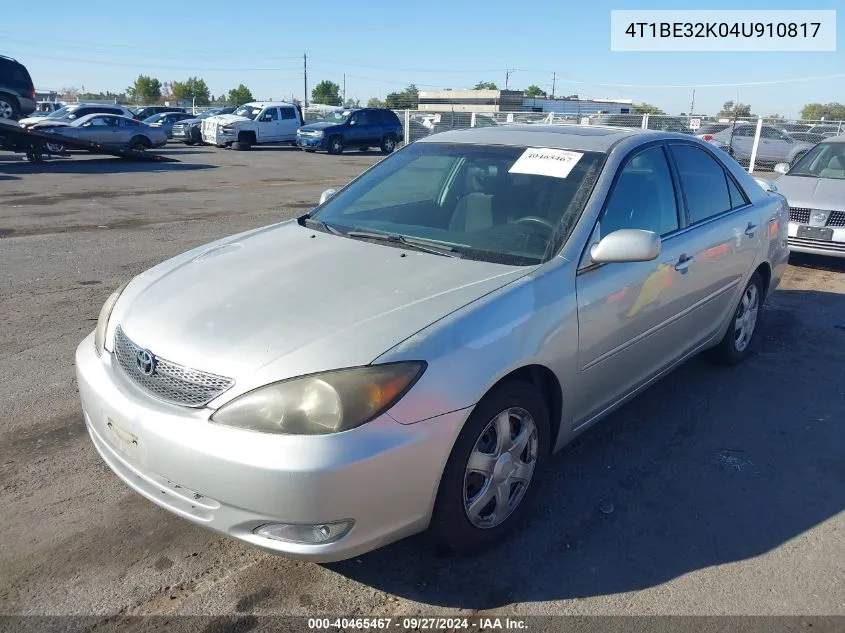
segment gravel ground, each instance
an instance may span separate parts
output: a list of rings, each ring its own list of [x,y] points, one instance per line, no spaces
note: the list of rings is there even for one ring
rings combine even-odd
[[[729,371],[695,358],[552,459],[533,518],[515,538],[478,557],[463,559],[434,555],[424,537],[414,537],[358,559],[323,566],[271,556],[203,530],[161,510],[127,488],[99,459],[85,432],[73,372],[74,347],[92,329],[102,300],[122,281],[168,257],[219,237],[291,217],[312,206],[322,190],[345,182],[379,159],[379,154],[309,155],[287,148],[262,148],[248,153],[169,146],[180,163],[147,165],[83,154],[34,167],[9,154],[0,160],[0,253],[0,614],[39,615],[236,614],[351,615],[427,614],[686,615],[845,615],[845,274],[843,262],[794,256],[783,286],[769,302],[754,358]]]

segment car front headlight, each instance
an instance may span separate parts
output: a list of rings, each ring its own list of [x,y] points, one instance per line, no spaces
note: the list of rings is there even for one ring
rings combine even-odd
[[[312,135],[317,138],[320,138],[324,136],[324,132],[322,130],[319,130],[312,132]]]
[[[425,362],[401,362],[338,370],[290,379],[258,388],[227,403],[211,416],[211,421],[223,425],[272,434],[318,435],[335,433],[355,428],[371,420],[389,408],[405,394],[422,374],[426,366]]]
[[[234,131],[234,126],[224,126],[220,129],[225,133],[233,133]]]
[[[129,282],[125,282],[120,286],[107,298],[100,311],[97,322],[94,339],[97,356],[101,356],[104,350],[105,336],[110,316],[117,301]]]

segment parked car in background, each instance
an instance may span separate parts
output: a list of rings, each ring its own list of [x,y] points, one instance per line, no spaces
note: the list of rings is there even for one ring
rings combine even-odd
[[[712,135],[722,131],[730,127],[731,123],[722,123],[711,122],[707,123],[702,123],[700,127],[693,133],[699,138],[708,142],[712,139]]]
[[[434,134],[449,130],[471,128],[473,123],[472,118],[472,113],[460,112],[446,112],[434,116],[431,120],[431,133]],[[489,127],[498,125],[497,121],[492,117],[485,115],[476,113],[474,127]]]
[[[183,112],[161,112],[153,115],[143,120],[143,123],[152,127],[157,127],[165,131],[168,138],[172,138],[172,131],[173,127],[176,122],[193,118],[193,115]]]
[[[51,125],[57,122],[61,124],[68,124],[78,119],[91,114],[110,114],[120,116],[133,117],[133,112],[124,106],[118,105],[110,105],[81,103],[67,105],[52,113],[42,117],[32,117],[19,120],[19,125],[26,128],[35,127],[46,124]]]
[[[209,117],[201,122],[202,141],[221,147],[230,147],[236,150],[247,150],[255,145],[264,144],[287,143],[296,144],[297,130],[303,123],[301,108],[297,105],[281,102],[253,102],[242,105],[230,114],[222,114]]]
[[[814,144],[818,143],[830,137],[826,135],[809,132],[793,132],[789,135],[795,139],[804,142]]]
[[[364,152],[371,147],[379,147],[383,153],[391,153],[403,137],[402,125],[398,117],[392,110],[380,108],[347,109],[346,110],[328,113],[323,121],[301,126],[296,134],[296,144],[306,151],[326,150],[329,154],[339,154],[348,149],[356,149]]]
[[[84,116],[71,122],[58,120],[38,126],[36,129],[74,139],[92,142],[110,146],[123,146],[138,151],[166,145],[167,139],[165,131],[159,128],[149,126],[130,117],[98,113]],[[53,153],[59,153],[65,148],[59,143],[49,143],[47,149]]]
[[[53,113],[64,107],[63,103],[52,101],[39,101],[37,104],[36,110],[31,113],[30,117],[42,117]]]
[[[488,547],[522,524],[549,458],[586,429],[705,349],[722,364],[737,365],[751,352],[766,299],[778,286],[787,265],[787,206],[784,197],[764,190],[735,161],[698,139],[660,132],[577,126],[514,125],[460,130],[425,137],[381,161],[298,219],[261,227],[193,249],[125,282],[105,301],[94,330],[76,348],[75,366],[85,425],[100,457],[127,485],[155,504],[194,523],[278,554],[321,562],[348,559],[428,528],[442,546],[462,553]]]
[[[169,106],[146,106],[136,110],[135,109],[133,117],[137,120],[143,121],[155,114],[170,112],[177,112],[184,113],[186,112],[185,108]]]
[[[29,72],[24,65],[12,58],[0,55],[0,119],[15,120],[28,116],[36,109],[35,88]]]
[[[826,137],[831,137],[845,134],[845,123],[839,122],[829,124],[820,124],[812,125],[807,131],[814,134],[820,134]]]
[[[676,117],[660,115],[653,115],[648,118],[647,125],[648,129],[663,131],[668,131],[691,134],[693,132],[689,127],[689,119],[682,117]],[[595,125],[602,125],[637,129],[642,127],[643,114],[621,114],[617,115],[601,115],[590,122]]]
[[[178,121],[173,124],[171,137],[173,140],[180,141],[188,145],[192,145],[202,143],[201,126],[202,121],[213,116],[224,114],[230,114],[236,110],[236,106],[224,106],[222,107],[212,108],[198,115]]]
[[[775,183],[779,192],[785,196],[789,204],[789,246],[794,251],[845,258],[845,135],[826,139],[815,146],[793,165],[783,163],[775,166],[775,171],[782,174]]]
[[[793,164],[814,146],[810,143],[800,141],[783,132],[774,125],[764,124],[761,129],[756,158],[756,162],[772,166],[777,163],[784,162]],[[706,135],[710,138],[705,138],[701,135],[703,139],[719,147],[734,157],[737,161],[746,166],[749,164],[756,133],[756,123],[744,122],[738,122],[730,125],[722,131]]]

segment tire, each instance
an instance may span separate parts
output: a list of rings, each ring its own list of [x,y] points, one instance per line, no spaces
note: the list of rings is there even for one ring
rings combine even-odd
[[[550,428],[548,408],[542,394],[530,382],[514,381],[497,386],[483,398],[469,417],[457,439],[446,465],[440,484],[430,527],[431,534],[437,545],[460,554],[472,553],[488,547],[500,540],[520,523],[538,486],[536,481],[550,453]],[[522,430],[530,431],[524,450],[517,455],[498,449],[497,421],[508,412],[513,413],[506,418],[509,430],[518,439]],[[503,518],[496,515],[500,503],[495,494],[496,487],[509,495],[510,506]],[[468,470],[471,454],[480,457],[479,463],[490,469],[491,476]],[[528,479],[524,484],[511,478],[521,469]],[[496,486],[496,479],[504,475]],[[498,452],[500,458],[492,457]]]
[[[308,153],[315,153],[316,151],[315,149],[309,148],[302,148],[303,150],[304,151]]]
[[[334,136],[329,139],[328,144],[328,154],[338,155],[343,152],[344,146],[342,137],[338,136]]]
[[[183,141],[184,144],[190,146],[192,146],[196,144],[196,142],[192,140],[188,141]]]
[[[761,311],[764,298],[763,282],[759,274],[755,272],[744,289],[736,308],[732,314],[731,322],[725,335],[721,342],[711,350],[711,359],[720,364],[728,366],[738,365],[750,355],[751,345],[759,329]],[[750,326],[750,332],[746,331]]]
[[[58,143],[45,142],[44,146],[48,153],[56,155],[61,154],[65,151],[65,145]]]
[[[0,93],[0,119],[7,120],[12,120],[16,121],[20,119],[20,111],[17,100],[13,97],[5,93]]]
[[[246,151],[250,150],[252,145],[249,141],[240,140],[232,143],[231,148],[237,151]]]
[[[381,151],[386,154],[390,154],[395,150],[396,146],[396,137],[392,134],[388,134],[390,135],[385,136],[381,144]]]
[[[129,149],[135,151],[145,151],[151,148],[152,144],[147,138],[139,136],[132,139],[129,144]]]

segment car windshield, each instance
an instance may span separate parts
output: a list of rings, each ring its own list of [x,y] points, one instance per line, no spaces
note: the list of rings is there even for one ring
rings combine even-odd
[[[350,117],[352,113],[351,111],[336,111],[325,114],[324,121],[329,123],[340,124],[346,122]]]
[[[604,163],[605,155],[601,153],[471,144],[415,143],[373,167],[318,208],[312,217],[335,232],[365,232],[393,236],[393,243],[401,247],[403,238],[444,246],[460,257],[513,265],[536,265],[549,259],[566,240],[581,213]]]
[[[47,118],[63,118],[79,106],[64,106],[53,112],[47,115]]]
[[[805,176],[845,180],[845,142],[827,142],[818,144],[803,156],[788,173],[789,176]]]
[[[168,113],[159,113],[151,115],[147,118],[143,119],[143,123],[154,123],[159,122],[165,119]]]
[[[235,115],[245,117],[251,119],[255,119],[262,110],[262,108],[254,106],[244,105],[238,108],[234,113]]]
[[[204,112],[196,116],[195,118],[200,119],[205,119],[222,113],[224,109],[213,109]]]

